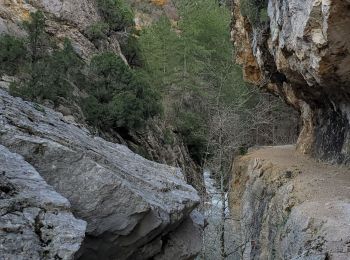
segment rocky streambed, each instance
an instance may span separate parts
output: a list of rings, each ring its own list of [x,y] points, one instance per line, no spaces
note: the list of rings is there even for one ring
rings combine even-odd
[[[228,193],[225,191],[225,203],[222,198],[220,188],[210,170],[206,169],[203,174],[204,176],[206,191],[207,198],[205,199],[204,206],[204,215],[206,219],[207,224],[204,230],[203,237],[203,245],[202,252],[199,258],[204,260],[207,259],[214,260],[218,259],[222,259],[220,250],[222,238],[221,237],[222,230],[221,229],[221,225],[224,224],[224,235],[225,253],[231,252],[234,245],[235,234],[233,233],[232,224],[232,219],[230,219],[230,214],[228,206],[225,206],[225,219],[223,219],[222,211],[223,209],[223,203],[227,204]],[[235,259],[233,254],[232,254],[225,257],[226,260]]]

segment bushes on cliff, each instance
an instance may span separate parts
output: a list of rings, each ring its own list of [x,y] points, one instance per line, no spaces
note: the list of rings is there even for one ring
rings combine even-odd
[[[91,96],[83,101],[83,108],[88,121],[98,127],[103,129],[114,128],[118,128],[135,129],[141,127],[147,119],[156,115],[161,112],[161,106],[159,101],[160,97],[151,87],[126,65],[120,57],[113,53],[106,52],[96,56],[92,59],[88,76],[91,83],[86,90]]]
[[[206,134],[203,127],[204,121],[200,114],[186,111],[183,111],[178,114],[176,122],[175,121],[176,126],[176,130],[180,133],[184,140],[184,141],[188,148],[192,158],[199,164],[201,163],[204,155],[206,151],[206,142],[207,144]]]
[[[122,0],[97,0],[98,9],[103,17],[105,22],[109,25],[110,30],[119,31],[129,27],[133,26],[133,14],[129,6]]]
[[[25,61],[19,76],[21,79],[19,83],[15,83],[11,85],[10,90],[12,94],[20,96],[26,99],[33,100],[39,102],[47,99],[51,100],[57,104],[59,98],[66,98],[70,96],[73,89],[72,84],[77,82],[76,76],[80,73],[80,69],[82,66],[80,59],[74,51],[70,41],[66,39],[61,50],[50,41],[49,37],[45,32],[45,18],[42,12],[39,11],[35,13],[31,13],[31,19],[23,24],[28,36],[23,40],[15,39],[11,39],[12,53],[16,62],[12,70],[15,70],[15,66],[19,67],[19,60]]]
[[[45,24],[46,20],[44,15],[41,11],[37,11],[30,14],[30,20],[24,22],[23,25],[24,29],[28,32],[27,42],[28,50],[30,53],[31,62],[34,63],[38,61],[42,57],[47,55],[47,50],[51,47],[51,43],[48,36],[45,31]]]
[[[249,21],[255,28],[263,23],[267,22],[269,18],[268,19],[267,10],[268,0],[240,0],[240,10],[242,15],[248,17]]]
[[[53,54],[42,57],[27,68],[29,75],[28,79],[24,80],[19,86],[12,85],[11,90],[12,94],[20,96],[26,99],[33,100],[39,102],[46,99],[52,100],[53,102],[57,104],[60,98],[66,98],[70,97],[73,90],[73,85],[77,80],[75,77],[79,74],[82,64],[79,58],[75,53],[70,42],[66,39],[63,49],[56,49],[51,53]]]
[[[103,22],[98,22],[91,25],[87,28],[86,33],[89,39],[94,42],[97,40],[106,39],[109,30],[109,26],[107,23]]]
[[[4,73],[9,75],[13,75],[17,73],[19,67],[25,60],[27,55],[27,51],[24,45],[24,40],[8,35],[2,35],[0,38],[0,75]]]
[[[20,80],[10,86],[11,93],[29,100],[40,102],[51,100],[57,106],[63,99],[73,99],[72,93],[75,88],[84,88],[90,96],[82,101],[83,109],[89,123],[103,129],[116,128],[135,129],[141,127],[147,119],[161,113],[161,107],[159,94],[155,92],[141,76],[126,65],[120,57],[113,53],[103,53],[92,58],[90,64],[87,68],[75,52],[70,42],[67,38],[62,47],[57,47],[45,32],[45,17],[41,12],[31,13],[31,19],[23,24],[28,34],[27,38],[21,39],[9,36],[0,36],[0,61],[0,73],[15,74]],[[99,32],[104,30],[105,25],[98,25],[90,31],[92,38],[104,37]],[[21,73],[17,73],[21,62]]]

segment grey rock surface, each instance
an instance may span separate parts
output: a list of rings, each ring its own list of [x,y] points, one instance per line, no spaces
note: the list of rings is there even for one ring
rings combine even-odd
[[[338,167],[316,162],[299,154],[294,151],[295,146],[282,146],[280,147],[266,147],[249,153],[245,156],[235,161],[232,183],[232,191],[230,195],[230,209],[234,219],[241,220],[234,222],[234,231],[238,236],[234,259],[272,259],[315,260],[319,259],[340,260],[350,259],[350,169],[345,167]]]
[[[69,0],[41,0],[23,1],[8,0],[0,2],[0,34],[7,33],[21,36],[25,34],[21,27],[24,20],[28,20],[30,12],[34,12],[40,10],[44,13],[47,19],[46,26],[47,32],[55,38],[58,43],[63,42],[65,38],[70,39],[75,50],[83,59],[88,59],[98,52],[98,48],[89,39],[86,35],[86,29],[97,22],[102,21],[102,17],[99,15],[95,0],[81,0],[77,1]],[[125,58],[121,52],[117,34],[113,33],[110,37],[103,42],[104,49],[110,51],[117,53],[126,62]]]
[[[261,11],[266,13],[269,17],[268,22],[263,22],[258,25],[251,23],[248,17],[243,15],[240,11],[241,0],[234,0],[234,17],[232,25],[232,31],[237,53],[237,62],[243,65],[245,79],[268,90],[273,93],[282,97],[285,101],[301,113],[303,125],[299,136],[297,148],[300,152],[334,163],[350,164],[350,92],[349,88],[350,78],[350,20],[349,12],[350,2],[342,0],[269,0]]]
[[[201,237],[202,231],[204,227],[204,219],[202,215],[198,212],[194,211],[189,218],[188,218],[174,231],[170,233],[167,238],[167,244],[164,246],[163,251],[154,257],[155,260],[160,260],[179,259],[177,260],[194,259],[202,247],[202,239],[193,239],[193,237]]]
[[[77,219],[71,214],[69,201],[56,192],[51,186],[47,184],[35,169],[23,159],[20,155],[12,153],[4,146],[0,145],[0,259],[11,260],[42,259],[73,259],[74,255],[79,249],[85,234],[86,222]]]
[[[78,255],[82,259],[126,259],[157,239],[161,239],[181,225],[199,203],[199,198],[195,189],[186,183],[182,174],[179,169],[149,161],[134,153],[124,146],[108,142],[100,138],[92,136],[87,130],[80,126],[66,122],[62,114],[38,105],[11,96],[5,91],[0,90],[0,142],[10,150],[23,156],[28,162],[34,166],[44,179],[71,202],[75,215],[88,222],[86,238]],[[201,240],[197,232],[187,239]],[[167,243],[162,243],[164,249]]]

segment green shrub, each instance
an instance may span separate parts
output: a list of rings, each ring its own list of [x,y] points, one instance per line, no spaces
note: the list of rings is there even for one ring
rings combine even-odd
[[[263,23],[269,22],[268,21],[267,9],[268,1],[266,0],[240,0],[240,7],[241,13],[243,16],[248,17],[249,20],[252,25],[256,27]]]
[[[24,45],[24,41],[21,39],[8,35],[3,35],[1,36],[0,37],[0,74],[5,73],[11,75],[12,75],[16,74],[20,65],[24,62],[26,58],[27,52]]]
[[[86,33],[88,37],[91,41],[101,40],[102,39],[106,39],[109,29],[109,25],[106,23],[102,22],[98,22],[96,23],[91,25],[86,29]]]
[[[105,21],[109,26],[110,29],[113,30],[118,31],[133,26],[133,14],[130,8],[123,0],[97,0],[98,8]]]
[[[111,102],[110,107],[112,115],[114,122],[117,127],[124,127],[130,129],[136,129],[142,126],[146,118],[144,115],[144,104],[143,99],[137,98],[136,94],[132,91],[123,92],[118,94],[113,97],[113,101]]]
[[[70,97],[73,90],[72,84],[74,83],[76,74],[79,73],[82,64],[79,58],[75,53],[69,41],[66,39],[63,49],[54,50],[51,55],[43,57],[32,64],[29,73],[31,78],[19,85],[12,85],[10,88],[11,93],[15,95],[20,96],[26,99],[38,101],[39,102],[45,99],[53,100],[57,104],[59,98],[66,98]]]
[[[82,108],[84,112],[84,114],[88,123],[95,126],[99,128],[103,128],[107,125],[108,127],[111,123],[110,124],[111,119],[107,117],[108,115],[108,106],[105,105],[107,104],[101,104],[97,99],[95,96],[91,96],[82,100]]]
[[[75,52],[69,40],[65,39],[63,49],[58,48],[52,44],[48,36],[45,32],[45,17],[42,12],[38,11],[30,14],[31,19],[23,23],[23,25],[28,34],[26,41],[30,58],[25,66],[25,74],[28,76],[19,84],[12,84],[10,87],[10,92],[23,98],[40,102],[45,99],[53,100],[57,105],[60,98],[66,98],[70,97],[73,90],[73,84],[78,82],[77,77],[81,74],[82,62]],[[22,50],[20,55],[23,55]]]
[[[167,145],[173,145],[174,143],[174,135],[172,131],[172,130],[167,128],[164,132],[164,143]]]
[[[96,56],[92,59],[88,76],[91,82],[86,91],[92,96],[83,101],[83,109],[87,119],[92,124],[101,128],[117,128],[136,129],[143,126],[147,119],[161,113],[160,96],[148,84],[125,64],[120,57],[113,53],[106,52]]]
[[[189,150],[191,157],[199,164],[201,163],[206,151],[206,146],[207,142],[206,138],[205,131],[202,124],[204,122],[200,115],[195,113],[189,112],[180,112],[177,118],[176,128],[183,138],[185,143]]]
[[[28,34],[28,38],[27,38],[29,50],[31,57],[33,63],[43,57],[47,55],[47,51],[51,44],[48,36],[45,31],[45,24],[46,20],[44,14],[40,11],[38,11],[30,14],[31,19],[23,23],[24,28]]]
[[[139,42],[137,36],[133,35],[130,35],[126,41],[121,41],[120,44],[121,50],[123,54],[127,60],[129,65],[133,67],[141,67],[142,65],[141,56],[141,50]]]

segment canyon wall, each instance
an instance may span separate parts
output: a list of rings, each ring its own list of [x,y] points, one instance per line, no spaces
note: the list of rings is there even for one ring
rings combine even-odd
[[[237,238],[231,252],[235,259],[250,259],[263,260],[267,259],[344,260],[350,259],[350,176],[348,167],[339,167],[317,162],[297,153],[294,146],[277,146],[275,147],[265,147],[250,151],[248,154],[235,161],[229,195],[229,205],[234,224],[233,228]]]
[[[28,226],[32,225],[38,234],[44,234],[43,242],[66,248],[71,248],[71,252],[65,253],[68,260],[78,250],[75,257],[79,259],[147,259],[152,257],[163,259],[176,255],[177,259],[191,259],[201,250],[201,232],[204,222],[200,214],[194,211],[200,200],[196,190],[186,183],[180,169],[152,162],[134,153],[125,146],[108,142],[99,137],[95,137],[81,125],[71,123],[61,114],[45,107],[10,96],[6,91],[0,89],[0,144],[13,153],[13,158],[24,158],[20,164],[8,159],[0,161],[5,171],[9,167],[17,167],[14,172],[19,178],[30,178],[29,173],[24,167],[30,169],[38,180],[33,184],[27,184],[33,190],[32,185],[37,184],[36,200],[25,207],[42,207],[48,214],[37,212],[39,224],[36,226],[28,220]],[[50,234],[56,232],[63,242],[68,235],[64,228],[69,220],[71,225],[71,240],[63,245],[57,245],[56,237],[50,241]],[[68,215],[70,203],[74,216],[87,222],[85,239],[78,249],[86,228],[81,223],[75,224],[73,216]],[[51,190],[44,180],[65,198],[45,193],[44,189]],[[15,230],[8,229],[7,233],[1,236],[5,240],[15,235]],[[8,193],[12,192],[10,188],[6,188],[4,180],[9,173],[0,179],[3,190]],[[8,214],[0,216],[1,223],[7,220]],[[47,233],[46,225],[51,223],[51,231]],[[29,219],[31,211],[23,213]],[[57,211],[52,221],[51,211]],[[0,208],[6,213],[6,206]],[[12,208],[15,214],[19,209]],[[66,214],[60,213],[64,210],[68,211]],[[77,234],[73,234],[75,229]]]
[[[246,155],[235,160],[232,175],[230,190],[230,210],[234,220],[233,231],[237,233],[236,247],[230,252],[238,259],[350,259],[350,169],[350,129],[349,125],[350,115],[350,1],[338,0],[269,0],[265,1],[245,0],[234,0],[232,28],[232,36],[236,50],[236,61],[242,65],[245,80],[284,99],[285,102],[301,113],[302,129],[296,146],[266,147],[251,151]],[[248,3],[259,8],[244,9]],[[332,166],[326,163],[338,164],[340,166]]]
[[[39,10],[43,12],[46,18],[46,31],[55,43],[62,47],[65,37],[70,40],[75,51],[81,58],[87,62],[96,54],[106,51],[110,51],[116,53],[127,63],[121,49],[121,43],[127,40],[127,34],[123,31],[110,31],[106,38],[101,39],[97,42],[89,39],[88,34],[89,27],[104,20],[97,9],[97,0],[83,0],[79,1],[65,0],[38,0],[28,1],[4,0],[0,2],[0,34],[8,34],[21,37],[25,35],[22,24],[30,18],[30,13]],[[172,132],[171,127],[158,120],[153,120],[146,129],[139,131],[132,131],[126,135],[119,133],[106,133],[102,134],[105,139],[126,145],[135,152],[151,160],[181,168],[188,182],[198,190],[203,190],[203,178],[198,166],[192,159],[181,137]],[[170,18],[176,19],[176,12],[173,5],[169,3],[162,6],[157,6],[157,3],[146,3],[150,12],[147,16],[139,10],[143,4],[139,1],[129,0],[128,2],[136,8],[135,12],[136,18],[135,19],[137,30],[150,23],[143,21],[145,19],[150,22],[159,17],[166,11]],[[85,119],[81,109],[78,103],[69,101],[62,99],[60,105],[55,107],[49,102],[45,105],[60,112],[72,121],[84,124]],[[3,76],[0,80],[0,85],[6,88],[17,78]],[[81,97],[86,97],[86,93],[76,88],[73,94],[78,101]],[[171,145],[165,143],[166,135],[167,132],[171,132],[173,141]]]
[[[270,0],[265,2],[269,3],[258,12],[268,14],[268,21],[253,23],[248,16],[243,16],[241,10],[242,0],[234,0],[232,35],[236,48],[236,59],[243,67],[246,80],[281,97],[289,104],[300,112],[303,123],[303,127],[298,141],[297,148],[300,152],[312,155],[319,158],[338,163],[350,163],[350,137],[349,124],[350,114],[349,110],[350,92],[349,86],[350,82],[350,32],[349,21],[350,1],[338,0]],[[254,0],[244,0],[253,4]]]

